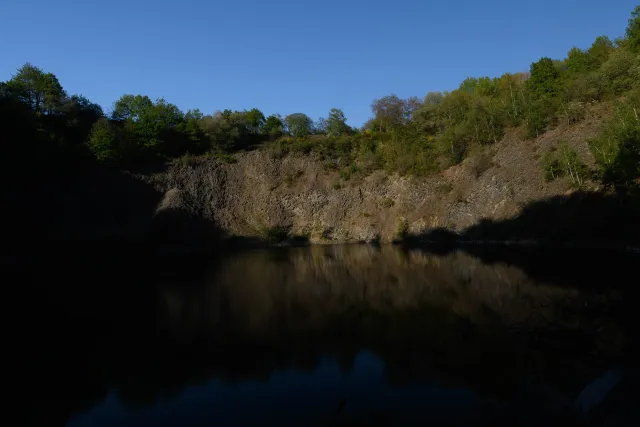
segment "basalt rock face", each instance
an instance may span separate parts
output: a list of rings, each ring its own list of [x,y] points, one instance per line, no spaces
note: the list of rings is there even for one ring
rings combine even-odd
[[[225,236],[240,236],[264,240],[274,229],[291,236],[303,236],[312,243],[391,241],[403,234],[421,235],[437,228],[460,232],[485,220],[498,221],[516,218],[525,206],[534,202],[572,193],[570,184],[565,178],[546,183],[539,159],[561,140],[567,140],[587,165],[594,165],[586,141],[597,132],[599,120],[593,117],[576,126],[556,129],[533,141],[521,140],[515,133],[508,135],[500,142],[470,156],[462,163],[435,175],[424,178],[401,177],[380,171],[364,176],[356,176],[347,181],[341,179],[337,172],[324,170],[322,163],[309,155],[290,155],[282,159],[272,157],[264,149],[238,154],[236,163],[229,164],[210,159],[171,163],[164,172],[138,177],[165,195],[155,214],[160,215],[168,209],[181,212],[188,217],[212,223]],[[594,184],[587,183],[585,189],[592,192],[598,190]]]

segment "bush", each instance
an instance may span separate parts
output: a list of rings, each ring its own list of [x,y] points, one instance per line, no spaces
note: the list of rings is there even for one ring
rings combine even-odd
[[[616,49],[602,66],[600,72],[600,77],[609,93],[613,95],[618,95],[631,89],[635,81],[633,73],[634,67],[637,63],[635,56],[630,52],[624,49]]]
[[[107,163],[119,160],[121,156],[118,145],[119,140],[115,127],[105,118],[99,120],[93,125],[87,144],[88,148],[92,151],[98,161]]]
[[[399,217],[396,223],[396,227],[395,238],[397,241],[401,241],[405,239],[407,237],[408,233],[409,225],[407,219],[403,217]]]
[[[613,186],[620,190],[626,191],[638,186],[638,180],[640,176],[640,108],[637,107],[640,103],[638,94],[632,93],[626,101],[617,103],[614,108],[614,114],[604,126],[599,136],[591,141],[589,145],[598,165],[600,176],[604,184]]]
[[[546,97],[548,98],[542,98],[531,103],[529,110],[526,112],[525,117],[527,125],[527,137],[534,138],[539,136],[542,134],[555,124],[554,120],[556,116],[556,112],[558,108],[558,101],[555,99]]]
[[[568,82],[565,91],[565,97],[570,101],[589,102],[594,101],[598,101],[602,99],[606,90],[602,78],[598,73],[593,72],[588,74],[579,76]]]
[[[556,154],[554,150],[548,152],[542,157],[541,166],[543,170],[545,180],[548,182],[552,181],[562,176],[564,171],[561,167]]]
[[[582,102],[576,101],[572,101],[567,104],[561,103],[561,109],[558,113],[559,116],[563,118],[566,124],[570,124],[579,122],[585,119],[585,106]]]
[[[544,155],[541,163],[545,176],[545,180],[550,181],[563,176],[567,176],[573,186],[577,187],[582,186],[587,174],[587,168],[581,160],[578,154],[573,148],[569,147],[567,141],[561,141],[557,150],[552,150]]]

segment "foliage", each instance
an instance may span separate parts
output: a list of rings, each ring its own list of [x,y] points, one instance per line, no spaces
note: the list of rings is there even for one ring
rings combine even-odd
[[[617,49],[610,55],[608,60],[602,66],[599,75],[609,93],[613,95],[619,95],[631,89],[636,80],[631,71],[637,60],[635,55],[629,51],[622,49]]]
[[[248,131],[255,134],[261,134],[266,120],[264,115],[258,108],[254,108],[244,113],[247,129]]]
[[[58,107],[62,104],[66,95],[55,75],[51,73],[46,73],[41,69],[27,62],[7,83],[8,89],[14,93],[20,101],[28,105],[34,114],[42,114],[53,115]]]
[[[403,217],[401,217],[397,219],[396,226],[395,239],[396,241],[400,241],[404,240],[407,236],[408,235],[409,225],[407,219]]]
[[[558,147],[553,149],[545,154],[542,159],[541,165],[543,169],[545,180],[550,181],[564,176],[568,177],[572,185],[576,187],[582,186],[587,174],[587,169],[576,151],[568,145],[567,141],[561,141]]]
[[[583,120],[591,103],[605,101],[615,103],[614,116],[590,146],[596,158],[600,177],[607,183],[624,190],[638,181],[638,155],[637,97],[640,75],[640,5],[632,12],[625,38],[614,41],[599,35],[588,49],[572,48],[565,59],[557,60],[545,57],[531,64],[529,73],[507,73],[498,77],[468,77],[452,92],[429,92],[421,99],[415,97],[401,98],[394,94],[375,99],[371,105],[371,117],[361,129],[350,128],[343,110],[333,107],[326,118],[315,122],[303,112],[282,117],[278,113],[267,116],[257,108],[239,111],[223,110],[208,115],[194,109],[184,113],[175,105],[161,98],[154,101],[145,95],[125,94],[115,102],[107,120],[101,108],[82,95],[67,95],[55,75],[28,63],[21,67],[9,81],[0,84],[0,110],[24,134],[45,136],[50,141],[80,150],[87,149],[100,161],[119,166],[129,166],[182,157],[206,155],[225,161],[235,161],[233,153],[262,146],[276,160],[292,152],[314,155],[329,170],[338,171],[346,181],[357,173],[368,173],[379,169],[402,175],[423,176],[461,162],[471,153],[491,151],[487,147],[501,140],[508,128],[519,127],[530,137],[537,137],[560,123],[571,124]],[[542,160],[545,173],[552,178],[564,173],[579,186],[585,175],[578,156],[562,147]],[[480,156],[471,164],[478,176],[490,165],[490,159]]]
[[[295,113],[289,115],[285,117],[284,122],[289,133],[291,135],[295,137],[303,137],[309,135],[313,132],[313,123],[312,119],[305,114],[301,113]]]
[[[599,136],[590,142],[590,148],[597,162],[603,180],[606,184],[611,185],[620,191],[627,191],[639,185],[640,172],[640,90],[636,90],[624,101],[616,102],[613,115],[605,125]]]
[[[351,129],[346,123],[346,118],[343,111],[336,108],[332,108],[326,121],[325,133],[330,136],[337,136],[350,133]]]
[[[409,122],[414,112],[419,109],[421,103],[417,98],[413,97],[405,100],[400,99],[397,95],[393,94],[379,99],[374,100],[371,106],[374,117],[371,123],[371,128],[381,131],[388,131],[403,126]]]
[[[103,118],[94,124],[89,136],[87,144],[89,148],[100,162],[115,162],[120,159],[122,153],[118,144],[119,140],[120,140],[114,127],[107,119]]]
[[[280,115],[272,115],[267,118],[263,127],[263,133],[270,135],[278,135],[282,133],[284,129],[284,123]]]
[[[638,4],[632,12],[626,31],[626,36],[628,44],[629,49],[634,52],[640,52],[640,6]]]
[[[539,61],[531,65],[530,73],[530,77],[527,83],[527,87],[531,96],[535,100],[537,100],[549,97],[554,97],[558,95],[560,82],[559,79],[559,73],[551,59],[546,57],[539,60]]]

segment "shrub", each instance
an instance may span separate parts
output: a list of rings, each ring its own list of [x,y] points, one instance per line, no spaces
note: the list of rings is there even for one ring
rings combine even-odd
[[[558,107],[558,103],[556,99],[550,98],[542,98],[531,103],[529,110],[525,114],[527,134],[528,137],[533,138],[538,137],[555,124],[554,121]]]
[[[593,72],[586,75],[582,75],[568,82],[565,91],[565,96],[568,100],[573,101],[587,102],[594,101],[598,101],[603,98],[605,91],[604,83],[600,75],[595,72]]]
[[[403,217],[399,217],[396,222],[396,226],[395,239],[399,241],[403,240],[407,237],[408,233],[409,225],[407,219]]]
[[[582,186],[587,174],[587,168],[581,160],[578,154],[573,148],[569,147],[567,141],[561,141],[557,150],[553,150],[545,154],[542,161],[542,166],[545,176],[545,180],[551,181],[562,176],[567,176],[573,186],[577,187]]]
[[[563,171],[557,158],[555,151],[549,151],[542,157],[541,166],[543,170],[545,180],[548,182],[552,181],[562,176],[563,176]]]
[[[584,120],[585,116],[585,107],[583,103],[578,101],[572,101],[567,104],[561,103],[561,109],[559,115],[565,120],[567,124],[572,124]]]
[[[635,81],[633,71],[636,64],[636,59],[634,55],[625,49],[616,49],[602,66],[600,72],[600,76],[609,93],[614,95],[618,95],[626,91],[631,89]]]
[[[94,124],[88,139],[87,146],[93,153],[99,162],[113,162],[119,159],[118,146],[118,138],[114,126],[105,118],[99,120]]]
[[[614,113],[605,125],[598,137],[592,140],[589,145],[597,164],[603,184],[615,186],[619,190],[627,190],[637,186],[640,175],[640,108],[635,106],[640,105],[638,93],[632,93],[627,101],[616,103]]]

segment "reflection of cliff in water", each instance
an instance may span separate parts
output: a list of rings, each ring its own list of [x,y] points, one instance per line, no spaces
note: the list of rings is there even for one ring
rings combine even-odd
[[[234,254],[215,261],[207,268],[190,258],[187,268],[176,260],[131,258],[126,267],[100,265],[96,260],[109,259],[92,252],[88,258],[72,258],[77,269],[69,268],[69,258],[48,261],[48,265],[31,268],[42,287],[28,292],[18,317],[29,331],[20,332],[20,345],[8,345],[20,369],[14,370],[21,386],[16,392],[36,425],[45,420],[67,420],[72,414],[102,401],[113,389],[126,406],[147,407],[164,398],[176,397],[186,386],[218,378],[228,383],[247,380],[268,380],[275,369],[313,370],[325,356],[336,359],[344,371],[351,367],[357,354],[366,349],[385,362],[387,381],[396,385],[426,381],[470,388],[487,397],[510,400],[514,392],[535,384],[573,398],[591,380],[613,365],[626,360],[634,332],[629,323],[631,302],[624,290],[603,291],[582,279],[579,290],[575,282],[547,272],[546,263],[528,261],[526,275],[512,259],[509,265],[492,256],[490,265],[459,250],[441,255],[389,246],[339,246],[260,250]],[[161,265],[163,280],[152,270]],[[601,267],[585,263],[584,271]],[[64,283],[64,287],[51,287],[50,283]],[[66,384],[52,389],[50,384]]]
[[[162,287],[164,329],[173,337],[186,342],[194,340],[209,343],[221,357],[239,347],[252,349],[241,357],[242,363],[264,369],[261,376],[265,379],[274,367],[295,365],[312,369],[322,355],[330,354],[340,360],[347,370],[360,348],[371,350],[386,361],[390,381],[395,382],[438,377],[446,381],[464,385],[474,385],[508,393],[512,385],[533,381],[564,383],[563,378],[594,369],[594,358],[601,362],[620,353],[628,343],[615,318],[605,315],[622,300],[618,292],[596,293],[534,281],[516,267],[498,263],[489,265],[461,252],[438,256],[420,251],[406,251],[390,246],[334,246],[248,252],[223,260],[216,264],[202,282],[192,286],[170,284]]]

